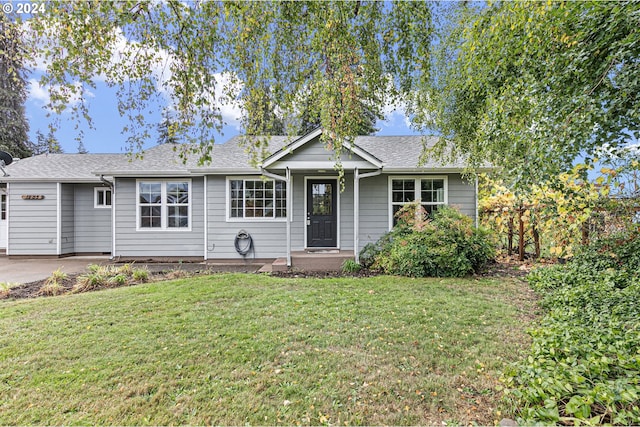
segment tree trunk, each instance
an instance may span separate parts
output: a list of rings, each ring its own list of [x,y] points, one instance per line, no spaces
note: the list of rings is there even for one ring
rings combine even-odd
[[[520,261],[524,261],[525,250],[524,235],[524,222],[522,218],[523,214],[523,208],[518,209],[519,227],[519,259]]]

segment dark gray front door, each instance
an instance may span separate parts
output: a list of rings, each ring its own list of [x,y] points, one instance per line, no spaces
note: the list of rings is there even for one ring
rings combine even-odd
[[[337,181],[334,179],[316,179],[307,181],[307,247],[337,247]]]

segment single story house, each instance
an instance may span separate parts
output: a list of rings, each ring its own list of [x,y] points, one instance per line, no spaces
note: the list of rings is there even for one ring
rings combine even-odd
[[[463,179],[464,163],[417,165],[423,148],[436,140],[419,136],[360,136],[343,152],[344,184],[342,188],[334,164],[334,153],[320,141],[322,130],[318,129],[302,137],[271,137],[269,147],[271,154],[255,167],[237,137],[213,147],[212,162],[202,167],[192,158],[182,161],[171,144],[163,144],[145,151],[142,159],[123,154],[45,154],[19,160],[5,168],[8,175],[0,178],[1,207],[0,246],[8,256],[63,256],[77,254],[109,254],[113,259],[160,258],[211,260],[240,260],[247,256],[263,260],[285,258],[290,267],[292,252],[330,249],[350,252],[354,257],[368,242],[374,242],[393,227],[395,212],[406,202],[417,200],[429,211],[446,204],[455,205],[474,220],[477,216],[477,183]]]

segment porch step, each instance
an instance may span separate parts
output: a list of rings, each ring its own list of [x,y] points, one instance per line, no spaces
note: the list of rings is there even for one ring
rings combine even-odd
[[[319,272],[328,272],[341,271],[342,265],[345,260],[354,258],[354,252],[347,250],[333,250],[329,251],[317,251],[315,252],[299,251],[292,252],[292,265],[293,269],[298,271]]]
[[[281,257],[283,258],[278,258],[270,264],[271,270],[273,272],[280,272],[287,271],[288,269],[287,262],[287,258],[285,257]]]

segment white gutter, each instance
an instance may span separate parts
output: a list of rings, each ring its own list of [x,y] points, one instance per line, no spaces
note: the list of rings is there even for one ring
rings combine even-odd
[[[286,224],[286,242],[287,264],[288,267],[291,267],[292,263],[291,256],[291,222],[292,214],[291,216],[292,208],[292,194],[293,190],[291,187],[291,171],[287,166],[286,171],[286,175],[285,177],[275,174],[268,172],[261,168],[261,173],[262,175],[275,180],[284,181],[286,184],[286,209],[287,213]]]
[[[61,201],[61,194],[62,196],[61,187],[62,183],[58,182],[56,187],[57,193],[56,207],[57,213],[57,226],[56,241],[57,239],[56,246],[56,253],[58,256],[61,255],[62,247],[61,249],[62,229],[61,231],[62,224]]]
[[[359,195],[359,185],[360,179],[372,177],[380,175],[382,173],[382,169],[360,175],[357,167],[354,171],[354,252],[355,262],[359,264]]]
[[[114,176],[113,180],[112,191],[112,204],[111,208],[112,222],[112,249],[111,258],[112,260],[116,258],[116,205],[117,207],[116,198],[116,179]]]

